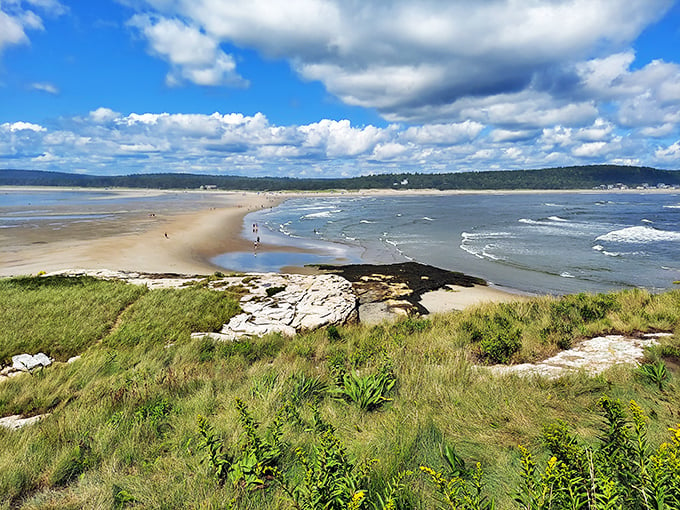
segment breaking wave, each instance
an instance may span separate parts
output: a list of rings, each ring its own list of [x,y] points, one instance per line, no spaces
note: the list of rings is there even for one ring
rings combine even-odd
[[[635,226],[609,232],[596,238],[596,241],[631,243],[636,243],[640,244],[653,242],[666,241],[680,241],[680,232],[659,230],[648,226]]]

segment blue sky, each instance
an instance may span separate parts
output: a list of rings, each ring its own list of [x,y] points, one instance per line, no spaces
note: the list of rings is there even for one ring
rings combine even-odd
[[[391,0],[73,0],[0,0],[0,167],[106,174],[181,172],[262,176],[330,177],[392,172],[450,172],[612,163],[680,169],[680,1],[666,0]]]

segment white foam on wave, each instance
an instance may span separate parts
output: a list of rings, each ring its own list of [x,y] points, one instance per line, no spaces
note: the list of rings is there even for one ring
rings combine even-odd
[[[422,220],[427,221],[435,221],[432,218],[425,216],[422,219]]]
[[[359,221],[361,222],[359,223],[366,224],[372,224],[376,222],[374,221],[372,221],[363,219]]]
[[[482,239],[510,238],[514,238],[514,235],[510,233],[500,231],[502,232],[488,232],[474,233],[462,232],[461,236],[462,236],[463,241],[469,240]]]
[[[636,243],[640,244],[663,241],[680,241],[680,232],[659,230],[652,227],[644,226],[634,226],[616,230],[600,236],[596,238],[596,241],[631,243]]]
[[[560,273],[560,276],[564,278],[575,278],[575,276],[571,274],[570,273],[565,271],[565,272]]]
[[[340,211],[336,209],[334,210],[327,210],[315,213],[311,213],[303,216],[299,219],[305,220],[303,219],[327,218],[330,218],[334,212],[335,213],[340,212]]]
[[[642,219],[641,222],[644,223],[649,223],[647,224],[655,223],[651,220],[645,219]]]
[[[559,222],[568,222],[569,220],[556,216],[550,216],[548,219],[552,221]]]
[[[634,255],[632,256],[644,254],[642,252],[637,251],[631,252],[617,252],[607,251],[603,246],[598,244],[592,247],[592,249],[601,253],[606,256],[611,257],[618,257]]]
[[[667,205],[663,206],[664,208],[671,209],[680,209],[680,204],[678,205]]]
[[[482,246],[478,241],[484,241],[498,239],[514,238],[513,234],[506,232],[491,232],[473,233],[463,232],[461,235],[461,243],[459,247],[464,251],[471,254],[480,259],[499,260],[505,260],[503,257],[493,254],[490,250],[497,247],[495,244],[486,243]]]

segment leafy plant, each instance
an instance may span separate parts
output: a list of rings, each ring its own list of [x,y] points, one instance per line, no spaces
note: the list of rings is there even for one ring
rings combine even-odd
[[[291,500],[294,507],[300,510],[333,510],[358,509],[362,507],[367,500],[367,491],[361,487],[366,487],[371,467],[378,460],[372,459],[357,464],[347,455],[346,448],[330,429],[320,434],[310,459],[300,447],[295,451],[297,461],[305,471],[301,481],[292,486],[286,483],[282,485]]]
[[[652,383],[657,385],[659,390],[662,391],[666,382],[670,379],[670,375],[664,362],[659,360],[657,363],[650,363],[644,364],[637,368],[636,372],[638,375]]]
[[[441,471],[437,471],[427,466],[421,466],[420,470],[428,476],[428,480],[434,485],[443,507],[453,510],[493,510],[495,506],[494,500],[488,498],[483,492],[484,487],[483,478],[483,470],[478,462],[476,468],[471,473],[469,477],[464,477],[455,475],[449,476],[444,475]]]
[[[237,454],[231,455],[225,451],[224,445],[217,437],[205,419],[199,416],[198,423],[198,428],[201,439],[199,446],[207,452],[208,461],[216,478],[222,483],[228,480],[235,486],[241,486],[250,490],[265,487],[274,477],[277,472],[276,466],[282,453],[281,431],[286,410],[284,406],[280,409],[272,423],[262,437],[258,432],[258,426],[242,400],[236,398],[236,407],[239,412],[239,419],[244,432]]]
[[[340,386],[335,390],[334,394],[339,397],[357,404],[361,410],[370,411],[376,409],[392,399],[386,396],[396,384],[396,379],[390,367],[386,367],[375,373],[360,376],[357,372],[352,372],[344,374]]]
[[[620,403],[603,396],[599,403],[605,418],[600,447],[581,446],[563,424],[547,427],[542,433],[552,455],[543,473],[539,473],[531,454],[524,448],[520,447],[522,454],[521,474],[522,485],[514,500],[524,509],[574,508],[621,509],[674,509],[680,506],[680,433],[675,429],[670,429],[674,434],[673,443],[664,443],[654,452],[650,451],[647,440],[646,418],[641,408],[632,400],[629,406],[633,421],[628,421]]]

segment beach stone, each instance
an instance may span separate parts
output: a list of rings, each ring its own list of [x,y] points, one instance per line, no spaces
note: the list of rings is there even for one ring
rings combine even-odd
[[[670,333],[645,334],[640,337],[629,337],[621,335],[610,335],[593,338],[585,341],[573,348],[563,351],[552,357],[537,363],[528,363],[516,365],[496,365],[484,368],[498,375],[514,374],[522,376],[539,376],[554,379],[575,371],[583,370],[590,375],[596,375],[615,365],[622,364],[628,364],[637,365],[644,356],[644,348],[657,344],[660,337],[673,335]]]
[[[67,364],[70,364],[81,359],[81,356],[79,355],[77,355],[72,357],[67,360]]]
[[[46,367],[52,364],[53,360],[43,353],[39,353],[35,355],[25,354],[16,355],[12,357],[12,366],[15,370],[27,372],[31,371],[37,368]]]

